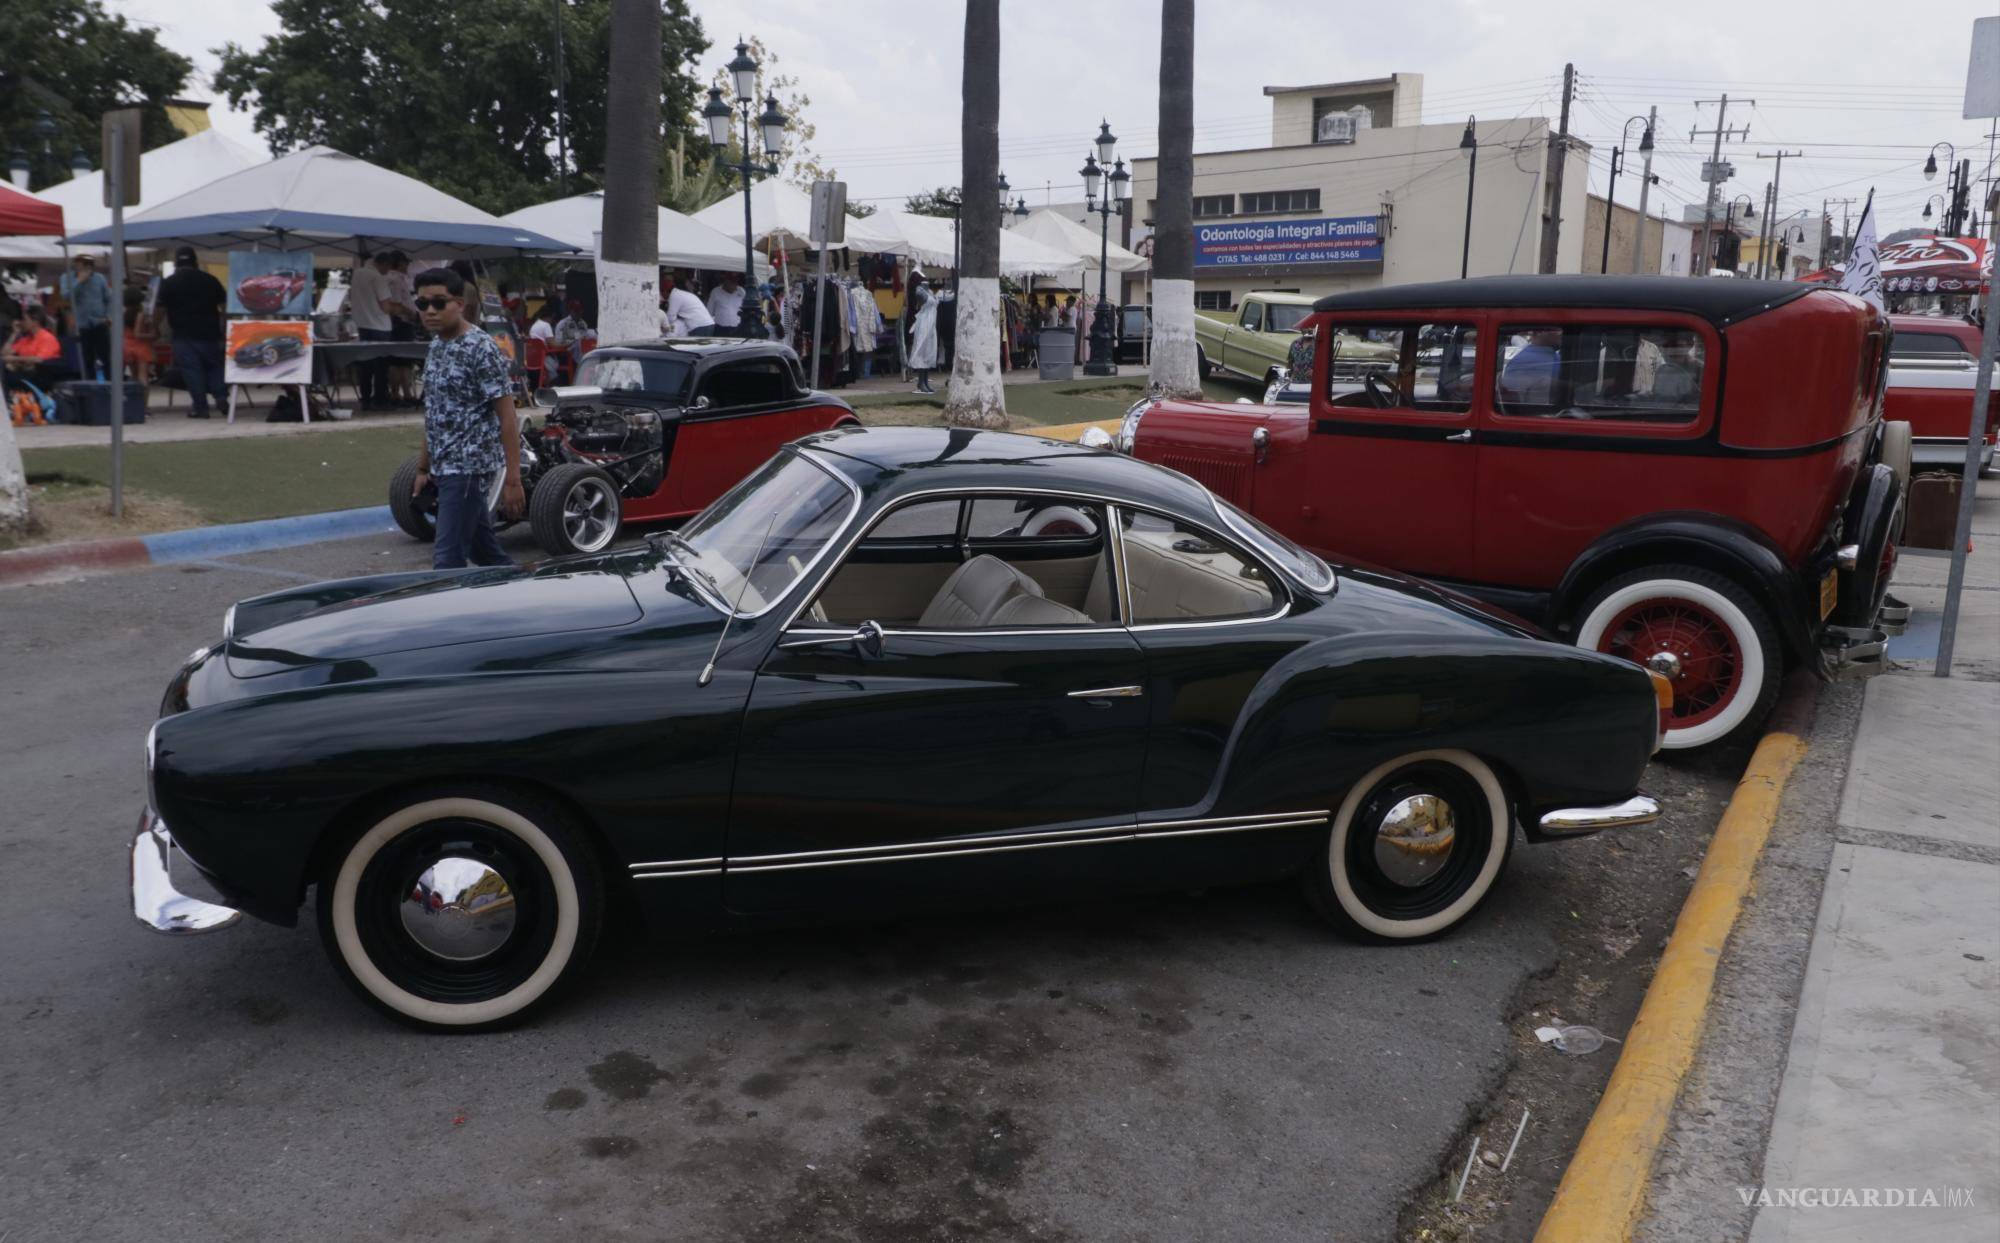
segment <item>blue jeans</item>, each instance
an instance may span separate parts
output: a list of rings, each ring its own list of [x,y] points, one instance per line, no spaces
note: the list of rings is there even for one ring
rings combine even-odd
[[[433,553],[433,569],[463,568],[469,563],[481,566],[514,565],[514,560],[500,547],[485,500],[491,474],[454,474],[433,477],[438,496],[438,505]]]
[[[218,340],[188,340],[176,339],[172,347],[174,365],[181,371],[185,386],[190,396],[193,414],[197,417],[207,416],[209,399],[212,395],[219,405],[226,405],[227,397],[224,375],[224,344]]]

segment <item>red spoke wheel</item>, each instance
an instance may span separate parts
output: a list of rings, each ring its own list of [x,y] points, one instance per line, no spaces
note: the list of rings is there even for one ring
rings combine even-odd
[[[1668,677],[1675,695],[1662,745],[1669,750],[1702,747],[1750,733],[1758,727],[1774,701],[1783,664],[1773,625],[1764,607],[1739,584],[1717,573],[1688,566],[1663,566],[1628,573],[1601,586],[1581,608],[1575,635],[1576,644],[1634,661]]]

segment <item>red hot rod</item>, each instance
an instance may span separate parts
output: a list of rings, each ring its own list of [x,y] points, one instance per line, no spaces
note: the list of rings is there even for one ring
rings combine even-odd
[[[1333,295],[1315,303],[1310,403],[1262,405],[1144,400],[1128,412],[1117,447],[1188,474],[1299,542],[1343,560],[1371,562],[1437,580],[1533,619],[1577,644],[1625,656],[1669,677],[1675,692],[1666,748],[1699,747],[1754,732],[1775,700],[1782,671],[1801,664],[1822,674],[1873,672],[1909,609],[1887,595],[1910,465],[1908,429],[1881,417],[1890,326],[1880,313],[1842,293],[1783,282],[1531,275],[1408,285]],[[1398,350],[1398,366],[1367,373],[1339,366],[1338,351],[1350,339]]]

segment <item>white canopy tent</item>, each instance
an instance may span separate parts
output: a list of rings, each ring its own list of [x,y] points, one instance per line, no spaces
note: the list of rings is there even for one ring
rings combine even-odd
[[[751,190],[752,241],[760,246],[773,241],[782,249],[813,249],[810,240],[811,200],[808,193],[781,181],[768,179],[756,183]],[[841,245],[858,252],[886,252],[895,250],[897,235],[879,225],[880,216],[865,218],[850,217],[845,221],[846,241]],[[739,246],[744,234],[743,197],[739,191],[694,214],[693,220],[734,239]]]
[[[954,221],[947,217],[937,217],[900,212],[881,213],[902,238],[896,244],[883,248],[921,263],[950,267],[955,260]],[[1000,274],[1012,277],[1057,272],[1077,266],[1075,256],[1009,230],[1002,230],[1000,237]]]
[[[1055,209],[1046,208],[1035,211],[1008,229],[1008,235],[1029,239],[1072,256],[1071,266],[1095,272],[1099,267],[1101,234]],[[1104,265],[1107,270],[1115,272],[1135,271],[1149,266],[1149,260],[1112,241],[1108,243],[1108,258]]]
[[[267,162],[267,158],[211,129],[142,153],[140,186],[143,197],[137,206],[127,208],[127,218],[231,174]],[[63,207],[66,230],[72,235],[109,225],[111,212],[103,203],[103,173],[100,169],[38,191],[38,196]],[[59,238],[9,237],[0,240],[0,261],[62,262],[65,254]],[[97,253],[100,248],[82,248],[88,253]]]
[[[400,248],[415,257],[446,259],[560,253],[568,250],[566,243],[500,219],[420,181],[324,146],[313,146],[218,179],[127,217],[126,244],[139,247],[187,244],[203,250],[227,250],[253,245],[284,251],[366,253],[382,248]],[[72,235],[72,241],[99,244],[108,241],[108,229]]]
[[[662,207],[658,214],[659,263],[669,266],[741,272],[743,256],[740,228],[735,239],[687,215]],[[542,233],[588,255],[594,252],[595,235],[602,230],[604,193],[593,191],[525,208],[502,216],[502,220]],[[768,279],[771,269],[767,260],[758,255],[755,267],[759,280]]]

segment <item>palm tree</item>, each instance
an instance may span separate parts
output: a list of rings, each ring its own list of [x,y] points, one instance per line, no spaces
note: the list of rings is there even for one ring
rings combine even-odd
[[[26,528],[29,520],[28,494],[24,470],[8,410],[0,409],[0,535],[12,534]]]
[[[1008,424],[1000,368],[1002,312],[999,283],[1000,214],[995,189],[999,178],[998,134],[1000,33],[998,0],[967,0],[964,32],[962,82],[961,259],[952,375],[946,401],[946,422],[959,426],[1003,428]]]
[[[600,338],[609,342],[658,336],[658,212],[662,118],[660,85],[662,68],[661,11],[658,0],[612,0],[601,253],[596,257]]]
[[[1159,78],[1159,148],[1153,257],[1154,340],[1150,371],[1152,390],[1167,397],[1193,397],[1201,395],[1194,318],[1192,187],[1193,149],[1194,0],[1163,0]]]

